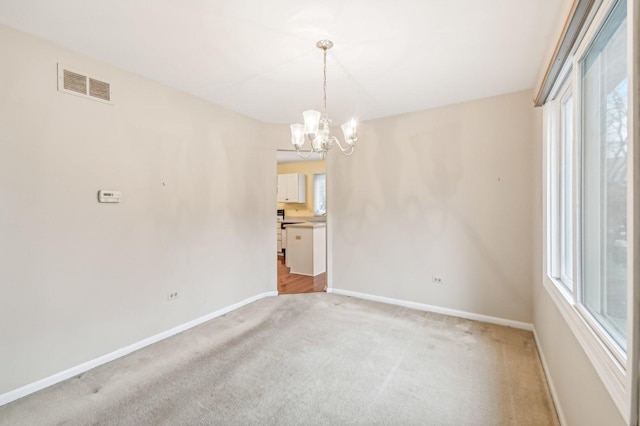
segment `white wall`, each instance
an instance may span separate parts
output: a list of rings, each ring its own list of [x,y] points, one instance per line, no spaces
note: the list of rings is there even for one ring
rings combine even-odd
[[[558,400],[558,408],[566,422],[566,425],[595,426],[605,425],[609,426],[624,425],[624,420],[583,350],[544,288],[540,284],[535,293],[535,326],[538,337]]]
[[[276,240],[274,222],[276,163],[263,159],[276,153],[261,137],[264,125],[201,100],[10,29],[0,26],[0,273],[0,394],[92,359],[244,299],[275,288],[276,266],[274,259]],[[56,62],[111,81],[116,105],[110,106],[56,91]],[[124,198],[120,205],[98,204],[96,198],[98,189],[122,190]],[[165,296],[174,290],[181,294],[177,300],[168,302]]]
[[[532,322],[531,273],[531,204],[530,187],[532,168],[530,152],[533,141],[533,115],[532,92],[527,91],[459,104],[362,123],[358,150],[350,158],[332,152],[328,166],[328,206],[331,226],[333,267],[330,271],[330,285],[336,288],[426,304],[512,320]],[[431,284],[432,275],[442,276],[444,284]]]

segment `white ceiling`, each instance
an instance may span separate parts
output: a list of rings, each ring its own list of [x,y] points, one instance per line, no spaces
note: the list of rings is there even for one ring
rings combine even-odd
[[[323,1],[291,0],[0,0],[0,23],[41,37],[130,71],[180,89],[265,122],[288,123],[302,121],[301,110],[322,108],[322,52],[314,46],[317,40],[329,38],[336,44],[328,53],[328,113],[337,125],[354,115],[360,120],[378,118],[473,99],[532,88],[564,0],[327,0]]]

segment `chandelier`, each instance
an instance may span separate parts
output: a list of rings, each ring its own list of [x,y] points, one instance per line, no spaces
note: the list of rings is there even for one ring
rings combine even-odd
[[[314,153],[319,153],[321,159],[324,159],[328,151],[336,144],[344,155],[351,155],[354,151],[357,138],[357,124],[354,118],[341,126],[344,136],[345,141],[344,147],[335,136],[331,136],[329,126],[332,121],[328,118],[327,109],[327,68],[326,64],[327,56],[327,50],[333,47],[333,42],[329,40],[319,40],[316,45],[318,48],[323,50],[324,64],[323,74],[324,82],[323,86],[324,102],[324,109],[323,113],[313,110],[303,111],[304,124],[291,124],[291,140],[299,156],[306,159]],[[307,151],[301,149],[307,139],[310,143],[310,149]]]

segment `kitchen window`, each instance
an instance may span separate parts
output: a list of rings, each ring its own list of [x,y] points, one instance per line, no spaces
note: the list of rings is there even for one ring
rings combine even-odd
[[[313,180],[314,206],[314,216],[326,216],[326,173],[319,173],[314,175]]]

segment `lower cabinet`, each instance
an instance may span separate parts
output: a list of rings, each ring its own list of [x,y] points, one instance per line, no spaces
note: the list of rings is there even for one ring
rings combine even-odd
[[[277,223],[277,251],[278,255],[283,255],[285,250],[286,250],[286,242],[287,244],[286,237],[287,233],[286,229],[283,229],[281,223]]]
[[[286,265],[291,268],[290,272],[294,274],[313,276],[326,272],[326,226],[323,224],[315,224],[306,223],[302,224],[289,225],[286,230]]]

